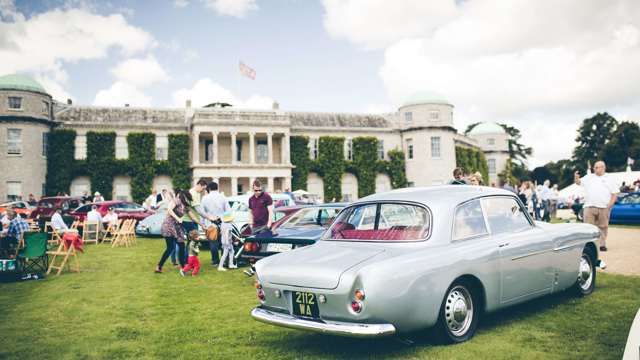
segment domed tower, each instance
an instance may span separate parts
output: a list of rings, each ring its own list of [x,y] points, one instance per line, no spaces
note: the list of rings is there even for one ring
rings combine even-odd
[[[41,85],[29,77],[22,75],[13,74],[0,77],[0,161],[3,165],[0,174],[0,202],[17,199],[21,197],[26,200],[29,193],[40,197],[44,191],[46,164],[47,137],[53,123],[53,117],[52,110],[53,102],[52,98]]]
[[[457,132],[453,125],[453,105],[441,95],[433,92],[423,91],[414,94],[405,100],[399,109],[399,115],[398,124],[401,130],[403,142],[403,149],[406,155],[406,171],[409,184],[415,186],[424,186],[446,184],[452,177],[452,173],[456,163],[455,152],[455,137]]]
[[[505,169],[509,156],[509,136],[502,126],[493,122],[482,122],[475,126],[467,135],[471,138],[475,139],[480,147],[483,151],[487,160],[489,171],[490,183],[498,183],[498,174]]]

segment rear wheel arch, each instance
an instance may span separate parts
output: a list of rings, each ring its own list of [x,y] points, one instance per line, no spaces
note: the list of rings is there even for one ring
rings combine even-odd
[[[597,261],[598,253],[596,245],[592,242],[588,242],[585,246],[584,248],[585,250],[589,250],[593,264],[597,264]]]
[[[481,313],[484,313],[486,309],[486,303],[487,303],[485,287],[481,280],[475,276],[470,274],[466,274],[458,277],[451,282],[451,284],[461,281],[467,283],[472,287],[472,291],[474,291],[477,298],[481,303],[479,307],[478,307],[481,311]]]

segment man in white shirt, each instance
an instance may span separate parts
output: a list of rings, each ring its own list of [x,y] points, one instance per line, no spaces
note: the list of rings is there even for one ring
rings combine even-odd
[[[64,221],[61,215],[61,209],[57,209],[53,215],[51,219],[51,224],[52,226],[57,232],[62,233],[68,230],[69,229],[65,222]]]
[[[117,225],[118,221],[118,216],[115,212],[113,207],[108,207],[108,212],[102,219],[103,224],[107,226],[112,225]]]
[[[225,212],[232,211],[224,195],[218,191],[218,184],[215,182],[208,182],[207,187],[209,193],[201,199],[201,208],[208,218],[206,222],[207,227],[214,223],[218,227],[221,223],[221,219]],[[211,260],[213,265],[218,265],[219,261],[219,255],[218,251],[220,247],[220,236],[218,236],[218,240],[210,241]],[[210,219],[215,219],[214,221],[210,221]]]
[[[550,222],[550,202],[552,198],[553,194],[550,188],[549,189],[550,184],[550,180],[545,180],[543,184],[542,188],[540,192],[540,198],[542,206],[543,213],[542,220],[546,222]]]
[[[97,211],[97,207],[96,205],[92,205],[91,210],[87,214],[86,220],[89,222],[96,222],[100,224],[102,224],[102,218],[101,214]]]
[[[610,211],[616,200],[617,194],[619,190],[614,181],[609,175],[605,173],[606,167],[604,161],[597,161],[594,166],[594,173],[580,178],[579,172],[575,171],[574,180],[576,184],[583,186],[585,191],[584,214],[584,222],[596,225],[600,230],[600,236],[599,240],[600,246],[600,251],[607,251],[606,240],[608,229]]]
[[[143,208],[150,210],[156,210],[157,208],[157,191],[154,189],[150,195],[147,198],[143,204]]]

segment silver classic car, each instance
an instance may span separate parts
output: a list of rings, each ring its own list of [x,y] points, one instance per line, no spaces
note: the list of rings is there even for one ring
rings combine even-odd
[[[433,328],[442,341],[452,343],[466,341],[472,337],[482,314],[573,287],[578,295],[587,295],[594,291],[596,276],[598,228],[587,224],[550,224],[533,221],[514,193],[494,188],[460,185],[402,189],[366,197],[345,208],[316,244],[266,258],[256,262],[257,277],[256,290],[261,304],[251,312],[257,321],[292,328],[353,337],[373,337],[412,332]]]

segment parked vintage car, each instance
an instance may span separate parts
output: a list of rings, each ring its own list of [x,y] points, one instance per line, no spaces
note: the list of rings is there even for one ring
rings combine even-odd
[[[15,210],[17,214],[24,218],[28,218],[35,207],[30,205],[25,201],[16,201],[0,204],[0,213],[4,213],[6,209],[11,209]]]
[[[155,213],[152,211],[144,209],[141,205],[131,202],[116,200],[114,201],[107,201],[83,205],[74,210],[69,213],[70,216],[74,216],[77,220],[84,221],[88,212],[90,211],[93,205],[97,205],[97,210],[103,217],[107,214],[110,207],[114,207],[114,212],[118,215],[118,219],[135,219],[136,221],[140,221]]]
[[[248,237],[245,241],[242,256],[252,262],[261,258],[282,252],[313,244],[318,241],[323,233],[330,225],[338,214],[347,204],[345,203],[335,203],[302,207],[297,211],[286,218],[282,223],[273,225],[271,233],[266,236],[260,235]]]
[[[82,199],[79,197],[56,196],[52,197],[46,197],[41,199],[38,203],[35,210],[31,212],[30,218],[37,219],[41,221],[49,221],[51,217],[57,209],[62,209],[62,215],[67,216],[72,211],[77,208],[82,204]]]
[[[438,186],[425,188],[407,188],[365,197],[342,210],[332,225],[316,244],[260,259],[256,264],[256,291],[261,304],[250,313],[256,320],[275,325],[344,336],[373,337],[418,331],[435,326],[436,333],[446,342],[461,342],[472,338],[483,313],[490,312],[544,295],[572,288],[581,296],[594,292],[598,259],[596,243],[599,233],[595,226],[587,224],[549,224],[532,220],[515,194],[501,189],[471,186]]]
[[[610,223],[622,224],[625,223],[635,224],[640,223],[640,191],[635,193],[621,194],[612,208],[610,215]]]

